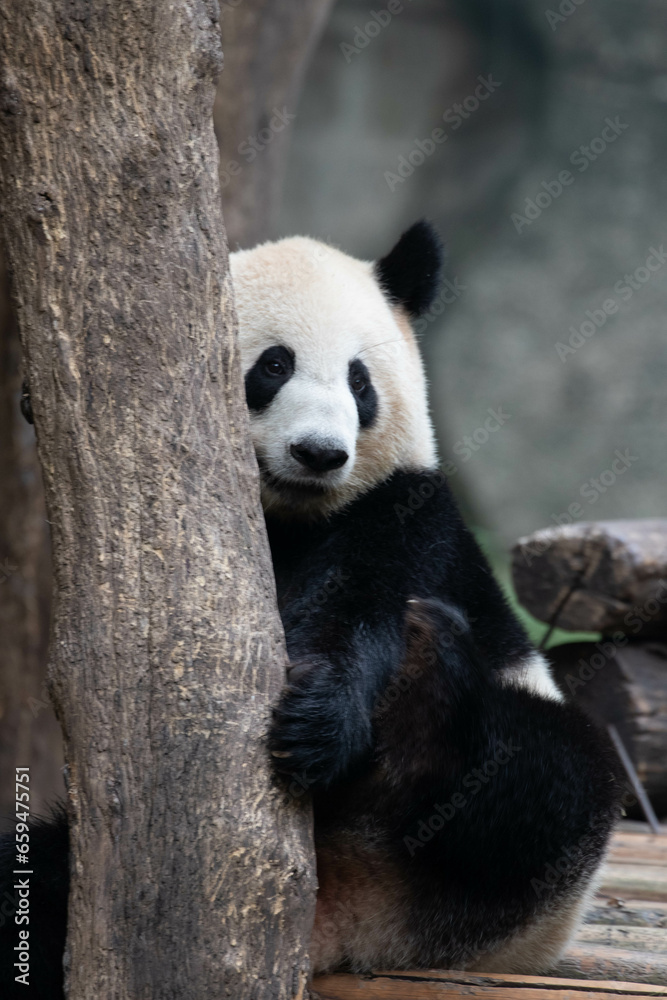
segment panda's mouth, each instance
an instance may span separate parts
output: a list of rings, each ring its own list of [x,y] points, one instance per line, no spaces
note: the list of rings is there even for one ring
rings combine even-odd
[[[265,464],[259,461],[262,484],[284,497],[308,499],[321,497],[331,492],[334,484],[321,481],[307,481],[282,478],[268,471]]]

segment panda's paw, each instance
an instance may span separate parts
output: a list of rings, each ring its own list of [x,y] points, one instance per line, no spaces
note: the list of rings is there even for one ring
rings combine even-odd
[[[288,684],[274,712],[269,735],[269,749],[274,759],[274,767],[282,774],[297,777],[310,788],[326,787],[341,777],[355,759],[369,747],[371,735],[370,719],[363,706],[350,697],[350,692],[333,681],[329,665],[319,662],[301,661],[292,665],[288,675]]]

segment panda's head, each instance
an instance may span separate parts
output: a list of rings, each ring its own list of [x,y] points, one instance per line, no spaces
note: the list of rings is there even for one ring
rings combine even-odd
[[[406,232],[388,255],[374,263],[360,261],[310,238],[290,238],[231,254],[231,267],[239,325],[240,346],[252,435],[262,479],[262,499],[266,512],[300,516],[325,515],[340,508],[399,469],[431,467],[436,459],[422,360],[409,322],[429,307],[440,279],[442,250],[438,236],[426,222],[419,222]]]

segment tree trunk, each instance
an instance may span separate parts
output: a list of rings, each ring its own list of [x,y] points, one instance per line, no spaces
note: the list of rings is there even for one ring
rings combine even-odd
[[[3,669],[0,675],[0,810],[14,806],[14,765],[18,757],[32,764],[32,786],[34,807],[42,811],[62,792],[62,737],[45,690],[46,640],[48,634],[51,582],[48,532],[44,512],[44,499],[33,434],[19,415],[17,400],[21,380],[17,334],[8,296],[4,289],[0,291],[0,348],[6,361],[0,374],[0,426],[5,430],[0,446],[0,583],[3,583],[2,566],[16,566],[10,587],[0,590],[0,647],[3,651]],[[218,140],[222,147],[220,173],[227,230],[233,245],[249,246],[269,235],[278,207],[291,127],[282,130],[282,120],[276,119],[279,131],[266,124],[285,106],[293,114],[305,69],[334,0],[306,0],[267,6],[267,0],[227,0],[222,5],[227,70],[220,75],[214,108]],[[227,169],[232,159],[239,164],[232,175]]]
[[[20,348],[15,315],[10,303],[4,254],[0,252],[0,645],[2,659],[0,678],[0,816],[4,817],[15,810],[15,767],[30,766],[33,810],[43,813],[50,798],[44,791],[62,787],[62,736],[50,707],[45,685],[45,674],[51,583],[48,528],[33,430],[22,417],[19,407],[21,389]]]
[[[285,656],[238,364],[211,112],[221,52],[213,0],[119,0],[111,6],[64,0],[13,0],[0,21],[1,80],[0,195],[52,532],[55,596],[50,652],[51,689],[66,738],[73,859],[67,955],[70,998],[292,998],[305,994],[306,949],[314,902],[313,859],[307,811],[283,798],[273,784],[263,741],[269,708],[281,689]]]
[[[214,109],[214,119],[220,147],[220,177],[224,213],[230,247],[251,246],[270,236],[280,197],[288,143],[293,126],[297,98],[307,63],[326,21],[333,0],[224,0],[221,4],[223,45],[225,53],[225,70],[220,79]]]

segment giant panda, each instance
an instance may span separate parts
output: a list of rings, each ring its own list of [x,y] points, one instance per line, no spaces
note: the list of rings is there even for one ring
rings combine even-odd
[[[307,238],[291,238],[231,255],[248,408],[262,483],[262,496],[291,668],[269,737],[277,767],[313,792],[319,889],[311,951],[313,970],[428,967],[538,974],[553,965],[572,934],[591,893],[618,808],[621,787],[618,763],[606,738],[561,696],[543,659],[511,612],[437,465],[424,370],[411,324],[429,308],[438,290],[442,261],[441,240],[425,221],[411,227],[386,256],[370,264]]]
[[[487,561],[464,523],[438,465],[424,370],[411,323],[429,307],[438,289],[443,254],[439,238],[427,222],[418,222],[378,262],[363,262],[309,238],[291,238],[232,253],[231,263],[247,402],[290,665],[284,691],[272,717],[268,745],[279,782],[313,796],[319,890],[311,946],[312,970],[432,967],[535,974],[549,969],[564,949],[592,892],[620,802],[621,780],[615,755],[605,736],[560,695],[543,657],[535,651],[495,582]],[[44,997],[62,997],[60,956],[65,934],[67,882],[66,824],[61,820],[33,830],[33,858],[48,857],[50,920],[30,930],[33,942],[39,934],[46,965],[38,970],[51,987]],[[11,923],[0,929],[0,985],[11,986]],[[0,850],[0,894],[13,883],[10,845]]]

